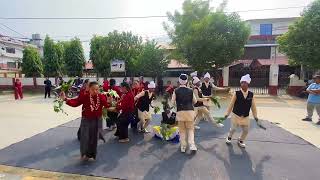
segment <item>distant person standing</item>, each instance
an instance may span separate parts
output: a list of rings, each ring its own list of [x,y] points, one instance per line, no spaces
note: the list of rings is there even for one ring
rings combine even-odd
[[[319,119],[317,123],[317,125],[320,125],[320,75],[316,75],[314,78],[315,83],[310,84],[306,91],[309,93],[308,99],[307,102],[307,117],[301,120],[306,121],[312,121],[312,119],[313,113],[315,108],[319,117]]]
[[[44,80],[45,90],[45,97],[46,99],[48,95],[48,98],[51,98],[51,91],[52,83],[48,77],[47,77],[45,81]]]
[[[162,78],[159,78],[158,81],[158,95],[161,95],[162,96],[164,92],[164,83]]]
[[[14,84],[14,88],[15,92],[14,90],[15,95],[15,99],[17,100],[19,99],[23,99],[23,97],[22,84],[20,80],[21,79],[16,79],[15,83]]]

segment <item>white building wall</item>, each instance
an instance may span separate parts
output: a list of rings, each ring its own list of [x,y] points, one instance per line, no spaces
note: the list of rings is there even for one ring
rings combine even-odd
[[[249,35],[260,35],[260,24],[272,24],[272,34],[275,35],[283,34],[288,31],[288,29],[289,25],[293,24],[296,19],[297,18],[281,18],[279,19],[267,19],[249,20],[247,22],[251,28],[251,34]]]

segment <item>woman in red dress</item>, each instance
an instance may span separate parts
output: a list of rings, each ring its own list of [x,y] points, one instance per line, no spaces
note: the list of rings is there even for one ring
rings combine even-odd
[[[15,83],[14,84],[14,88],[15,92],[14,90],[15,95],[15,99],[17,100],[19,99],[23,99],[23,97],[22,84],[20,80],[21,79],[16,79]]]
[[[117,109],[119,112],[119,116],[117,122],[117,130],[115,134],[115,136],[119,137],[119,142],[121,143],[125,143],[129,142],[128,133],[128,128],[130,121],[132,121],[134,109],[134,97],[132,92],[128,83],[124,82],[121,85],[121,92],[123,93],[121,98],[117,105]]]
[[[64,93],[61,94],[61,98],[63,98],[66,102],[66,104],[72,107],[77,107],[83,104],[83,110],[80,128],[81,128],[80,139],[80,144],[81,160],[87,160],[91,158],[95,160],[97,153],[97,145],[99,128],[99,124],[101,120],[102,114],[102,108],[104,107],[109,108],[108,104],[105,94],[100,94],[99,89],[99,84],[96,82],[89,82],[89,91],[74,99],[67,99]]]

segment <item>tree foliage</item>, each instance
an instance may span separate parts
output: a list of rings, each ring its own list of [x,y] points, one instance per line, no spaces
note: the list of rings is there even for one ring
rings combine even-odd
[[[72,77],[77,76],[82,76],[82,74],[84,67],[85,63],[85,59],[83,49],[81,42],[78,38],[74,38],[76,39],[73,39],[67,43],[64,44],[65,49],[64,50],[64,58],[66,71],[67,75]]]
[[[304,65],[308,67],[316,68],[320,68],[320,62],[319,64],[320,56],[320,0],[316,0],[303,12],[302,17],[297,20],[293,25],[289,26],[289,31],[281,36],[277,40],[279,44],[280,51],[286,54],[289,58],[291,63],[297,65]]]
[[[64,61],[63,60],[63,50],[61,46],[56,44],[49,36],[46,36],[44,43],[44,56],[43,60],[44,70],[44,74],[47,76],[59,76],[63,74]]]
[[[37,49],[29,46],[23,50],[22,71],[25,75],[27,77],[39,77],[42,75],[43,71],[43,67],[42,62],[40,56],[40,54]]]
[[[159,47],[155,41],[147,41],[143,46],[141,53],[137,58],[135,62],[135,66],[139,73],[142,73],[138,75],[141,75],[155,77],[161,76],[166,69],[168,64],[168,60],[166,58],[164,54],[164,50]]]
[[[130,75],[135,73],[134,61],[140,53],[142,46],[142,38],[138,36],[134,35],[130,32],[122,32],[114,31],[105,36],[96,36],[91,39],[90,55],[90,59],[92,60],[94,67],[96,71],[105,75],[106,77],[110,71],[110,62],[115,59],[124,60],[126,64],[126,72]]]
[[[172,40],[172,44],[176,47],[176,54],[180,54],[180,57],[184,57],[188,64],[198,71],[203,71],[211,69],[214,67],[221,67],[229,64],[240,57],[243,53],[245,44],[250,33],[250,30],[246,23],[241,20],[238,14],[234,13],[230,14],[225,14],[223,10],[226,4],[225,0],[220,7],[219,6],[215,12],[211,7],[210,9],[209,1],[193,0],[187,0],[183,3],[182,14],[176,10],[174,14],[168,13],[168,18],[172,25],[164,24],[164,27]]]

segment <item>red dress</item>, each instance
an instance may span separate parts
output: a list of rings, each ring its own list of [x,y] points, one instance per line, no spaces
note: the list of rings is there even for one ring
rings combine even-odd
[[[103,89],[106,93],[109,89],[109,81],[107,80],[106,79],[103,83]]]
[[[16,100],[20,98],[21,99],[23,99],[23,96],[22,85],[21,81],[16,81],[14,85],[15,91],[15,98]]]
[[[83,94],[78,96],[78,98],[72,99],[68,99],[66,102],[69,106],[76,107],[83,105],[82,108],[82,116],[87,119],[98,119],[102,117],[102,108],[104,107],[108,108],[109,107],[108,103],[106,99],[106,96],[102,94],[97,94],[99,95],[92,96],[88,93],[83,93]]]

